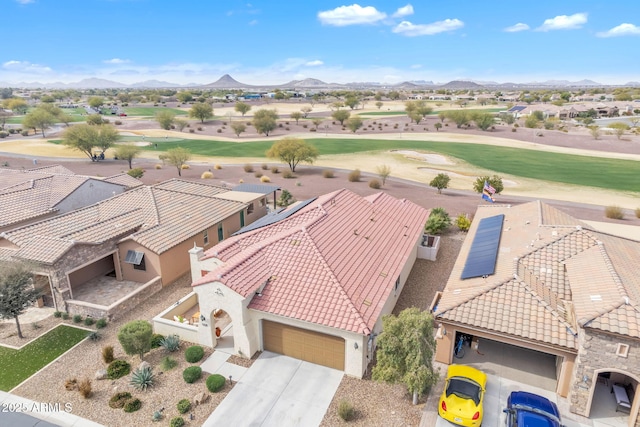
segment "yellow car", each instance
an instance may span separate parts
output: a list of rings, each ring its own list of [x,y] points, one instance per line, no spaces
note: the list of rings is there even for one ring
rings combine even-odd
[[[461,365],[450,365],[448,369],[445,388],[440,398],[438,409],[439,415],[444,419],[450,422],[461,426],[472,427],[481,426],[483,417],[483,400],[486,386],[487,378],[486,374],[472,367]]]

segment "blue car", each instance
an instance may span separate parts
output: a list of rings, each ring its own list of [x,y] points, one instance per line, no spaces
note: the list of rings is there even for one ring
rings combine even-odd
[[[561,417],[556,404],[552,402],[544,397],[531,393],[519,391],[515,391],[510,394],[507,403],[507,408],[503,411],[507,414],[506,425],[509,427],[563,427],[561,423]]]

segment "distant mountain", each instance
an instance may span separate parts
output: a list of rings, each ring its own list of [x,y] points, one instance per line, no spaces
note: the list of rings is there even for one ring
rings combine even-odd
[[[130,84],[129,87],[134,88],[170,88],[181,87],[182,85],[177,84],[164,81],[154,80],[148,80],[146,81]]]
[[[635,87],[640,86],[640,82],[631,81],[633,82],[629,82],[624,85],[624,86],[628,86]]]
[[[289,87],[312,88],[321,87],[326,87],[330,85],[318,79],[309,78],[302,80],[294,80],[282,86]]]
[[[406,89],[410,90],[415,89],[424,89],[424,85],[419,84],[414,82],[406,81],[399,83],[392,86],[395,89]]]
[[[441,88],[448,89],[469,89],[482,88],[483,86],[471,81],[467,81],[455,80],[447,83],[443,85],[441,85]]]
[[[216,81],[215,82],[203,85],[202,87],[221,89],[232,89],[251,88],[255,86],[253,86],[238,82],[229,75],[230,74],[225,74]]]
[[[94,88],[98,89],[119,88],[123,88],[128,86],[125,84],[109,80],[97,78],[87,78],[89,79],[84,79],[77,82],[69,83],[65,85],[63,83],[58,83],[64,85],[61,87],[76,89],[87,89]]]
[[[412,80],[408,82],[413,84],[420,85],[434,85],[434,83],[433,81],[417,80]]]

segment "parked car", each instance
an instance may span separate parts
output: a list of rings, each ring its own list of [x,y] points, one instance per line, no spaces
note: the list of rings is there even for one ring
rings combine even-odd
[[[461,365],[450,365],[447,372],[445,387],[439,401],[438,410],[440,416],[444,419],[450,422],[461,426],[470,427],[481,426],[483,418],[483,401],[486,388],[487,377],[485,373],[469,366]]]
[[[125,117],[128,115],[125,113],[121,113],[117,115],[121,117]]]
[[[532,426],[539,427],[562,427],[561,421],[561,417],[556,404],[544,397],[532,393],[520,391],[515,391],[510,394],[507,403],[507,407],[503,412],[507,414],[506,425],[509,427]]]

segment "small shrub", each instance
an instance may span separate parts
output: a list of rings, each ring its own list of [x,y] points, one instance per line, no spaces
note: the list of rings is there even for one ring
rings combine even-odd
[[[133,168],[128,171],[127,174],[132,177],[138,179],[143,177],[144,173],[144,169],[139,167],[137,168]]]
[[[270,169],[273,174],[275,174],[279,173],[279,168],[276,166],[272,166],[271,169]]]
[[[21,135],[27,137],[25,136],[29,136],[29,132],[26,130],[25,130],[21,132]]]
[[[254,174],[255,177],[257,178],[261,178],[263,175],[263,173],[259,171],[256,171]]]
[[[195,133],[195,130],[191,128],[190,130],[189,128],[189,133]]]
[[[182,166],[181,164],[181,168],[182,170],[186,170],[190,169],[190,166],[188,164],[183,164]]]
[[[117,379],[129,374],[130,372],[130,364],[123,360],[115,360],[110,363],[107,369],[108,379]]]
[[[166,337],[161,341],[161,345],[166,351],[173,352],[174,352],[178,350],[180,346],[180,340],[178,335],[170,335]]]
[[[92,317],[88,317],[84,319],[84,324],[87,326],[92,326],[95,322],[95,321]]]
[[[62,319],[64,320],[68,320],[70,317],[69,313],[65,312],[63,312],[62,315]]]
[[[101,318],[97,320],[96,324],[96,328],[101,329],[105,327],[106,327],[107,323],[106,319],[102,318]]]
[[[636,208],[635,210],[635,214],[636,218],[640,218],[640,208]]]
[[[350,172],[348,176],[348,181],[353,182],[359,182],[361,179],[361,172],[359,169],[355,169],[355,170]]]
[[[616,219],[623,219],[624,217],[624,213],[621,207],[612,205],[613,206],[607,206],[605,209],[605,215],[607,218]]]
[[[83,398],[88,399],[92,394],[92,389],[91,380],[87,378],[85,378],[79,383],[78,388],[79,392]]]
[[[108,346],[104,346],[102,349],[102,358],[104,362],[104,363],[109,364],[114,361],[114,350],[113,346],[109,345]]]
[[[169,356],[165,356],[162,360],[161,362],[161,366],[164,372],[172,369],[178,365],[178,364],[177,360]]]
[[[195,382],[196,381],[201,378],[202,374],[202,369],[198,366],[190,366],[183,371],[183,378],[186,382],[190,384]]]
[[[142,404],[142,403],[138,398],[134,398],[125,402],[123,409],[124,409],[124,412],[131,413],[137,411],[141,408]]]
[[[265,183],[270,183],[271,181],[271,179],[267,176],[265,175],[260,178],[260,182]]]
[[[163,415],[162,412],[158,411],[155,411],[152,416],[152,421],[157,422],[162,420],[163,419]]]
[[[42,328],[43,327],[36,322],[35,322],[33,323],[32,324],[32,329],[37,330]]]
[[[209,171],[206,171],[201,174],[201,179],[213,179],[214,177],[213,173]]]
[[[515,127],[511,129],[512,132],[516,132],[517,130]]]
[[[147,388],[153,386],[155,378],[155,376],[152,371],[151,367],[148,366],[143,368],[137,368],[132,375],[130,383],[134,388],[140,391],[146,391]]]
[[[186,349],[185,354],[185,359],[190,363],[196,363],[200,361],[204,356],[204,351],[203,347],[199,346],[195,345],[197,346],[191,346]]]
[[[54,315],[55,318],[61,318],[62,316],[62,312],[59,311],[55,311],[53,315]]]
[[[81,315],[77,314],[73,316],[73,322],[76,323],[81,323],[83,319]]]
[[[191,404],[190,400],[186,399],[181,399],[177,404],[177,409],[180,414],[184,414],[190,410],[191,408]]]
[[[372,178],[369,182],[368,184],[370,188],[376,189],[380,189],[381,188],[381,184],[379,180],[375,178]]]
[[[92,341],[96,341],[100,340],[101,336],[97,331],[92,331],[88,336],[88,338]]]
[[[154,167],[157,171],[158,170],[162,169],[162,165],[160,164],[155,164]]]
[[[218,128],[220,129],[217,129],[217,133],[222,133],[222,129]]]
[[[344,400],[342,400],[339,404],[338,409],[338,413],[340,417],[341,418],[345,421],[349,421],[353,419],[355,414],[355,411],[352,405],[348,402]]]
[[[290,179],[295,178],[295,176],[292,171],[288,170],[288,171],[283,172],[282,177],[286,179]]]
[[[329,169],[325,169],[324,171],[323,169],[322,176],[325,178],[334,178],[335,176],[335,174],[333,170]]]
[[[116,125],[122,125],[122,121],[118,120],[115,120],[114,123]]]
[[[456,225],[461,231],[466,232],[468,231],[471,225],[471,220],[464,214],[459,214],[456,219]]]
[[[127,392],[118,392],[111,397],[109,401],[109,405],[110,407],[115,409],[119,409],[123,407],[126,401],[130,400],[132,396],[131,393]]]
[[[73,378],[74,379],[67,379],[64,386],[66,390],[71,391],[76,390],[78,387],[77,379]]]
[[[152,349],[159,348],[161,345],[163,339],[165,338],[164,335],[156,333],[155,332],[152,336],[151,341],[151,347]]]
[[[250,164],[245,164],[244,167],[244,171],[248,173],[252,173],[254,170],[253,166]]]
[[[266,170],[270,169],[268,168],[270,167],[266,164],[262,164],[261,167],[261,169]]]
[[[171,419],[170,423],[170,427],[183,427],[185,423],[184,419],[181,417],[175,417]]]
[[[207,377],[206,384],[208,390],[213,393],[217,392],[223,388],[226,382],[225,377],[219,374],[212,374]]]
[[[215,164],[214,167],[214,169],[219,170],[223,169],[222,168],[222,165],[218,164]]]

